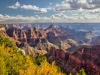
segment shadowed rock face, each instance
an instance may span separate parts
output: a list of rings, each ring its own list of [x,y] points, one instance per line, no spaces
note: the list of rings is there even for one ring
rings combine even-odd
[[[27,43],[32,47],[37,48],[39,50],[48,50],[52,47],[54,47],[58,49],[60,48],[61,49],[65,51],[73,52],[78,47],[80,43],[83,44],[87,42],[85,41],[90,41],[91,39],[86,38],[88,37],[87,35],[91,32],[74,31],[76,30],[71,29],[67,29],[60,26],[50,25],[48,28],[44,29],[39,29],[39,25],[38,27],[32,27],[30,24],[26,25],[22,24],[24,25],[18,25],[14,24],[12,25],[6,25],[7,29],[6,30],[7,35],[18,41],[23,42],[21,43],[25,42]]]
[[[35,29],[37,28],[29,28],[29,30],[23,30],[18,28],[12,27],[10,28],[6,31],[9,36],[21,42],[31,42],[38,38],[46,38],[44,36],[46,35],[44,34],[43,36],[43,31],[39,31]]]
[[[32,47],[36,48],[38,50],[47,50],[51,48],[52,46],[57,48],[59,47],[49,42],[48,41],[46,37],[47,37],[46,32],[45,30],[39,30],[35,27],[32,27],[27,30],[23,30],[15,27],[10,27],[12,28],[8,28],[6,32],[8,35],[9,36],[13,38],[18,41],[22,42],[26,42],[27,43]]]
[[[41,50],[41,49],[48,50],[53,46],[57,48],[58,48],[62,49],[66,51],[67,49],[69,52],[73,52],[73,50],[75,50],[78,46],[80,41],[82,41],[82,45],[85,41],[89,41],[86,36],[87,36],[87,32],[82,32],[78,31],[80,32],[71,29],[67,29],[62,27],[51,25],[47,28],[45,29],[38,29],[39,27],[38,28],[34,27],[33,27],[30,25],[27,26],[25,25],[20,26],[22,25],[9,25],[7,26],[6,24],[7,29],[6,31],[7,35],[13,38],[18,41],[22,42],[26,42],[31,46],[35,48],[35,47]]]
[[[100,75],[100,58],[99,60],[100,56],[100,46],[90,47],[85,47],[85,46],[81,48],[75,51],[75,52],[71,54],[67,52],[65,53],[63,50],[59,49],[56,50],[55,48],[51,48],[47,55],[47,57],[50,62],[55,61],[57,65],[59,65],[64,72],[66,73],[70,73],[70,72],[76,75],[77,72],[82,68],[84,68],[86,72],[87,75]]]
[[[50,27],[48,27],[48,28],[43,30],[39,29],[38,29],[35,27],[30,27],[26,28],[25,26],[24,30],[16,27],[12,27],[8,28],[6,32],[8,35],[9,36],[13,38],[18,41],[22,42],[26,42],[31,46],[35,48],[35,47],[39,49],[40,50],[47,50],[51,48],[53,46],[57,48],[59,47],[60,44],[61,46],[61,42],[60,38],[62,37],[59,37],[61,33],[63,33],[63,31],[60,31],[62,30],[58,27],[54,27],[56,26],[52,27],[54,26]],[[66,49],[70,47],[70,44],[69,46],[68,44],[69,47],[67,47],[64,49]],[[61,35],[62,36],[65,34]],[[67,42],[65,43],[67,44]],[[65,47],[61,47],[63,48]],[[55,35],[52,35],[53,34]]]

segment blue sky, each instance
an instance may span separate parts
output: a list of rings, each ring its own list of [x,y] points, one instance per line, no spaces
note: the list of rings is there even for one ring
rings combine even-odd
[[[42,22],[100,22],[100,0],[0,0],[0,23],[25,23]]]

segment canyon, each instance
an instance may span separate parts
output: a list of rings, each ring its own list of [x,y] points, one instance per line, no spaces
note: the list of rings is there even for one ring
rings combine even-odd
[[[82,68],[84,68],[87,75],[100,75],[100,58],[99,60],[100,54],[100,42],[99,33],[95,33],[95,31],[96,29],[93,30],[93,28],[89,27],[89,26],[85,28],[83,26],[83,29],[79,27],[74,27],[73,25],[67,26],[61,25],[63,26],[57,25],[50,25],[46,26],[42,25],[41,26],[36,24],[36,25],[29,24],[25,25],[19,24],[4,24],[4,25],[0,27],[0,34],[5,34],[3,35],[7,36],[16,41],[16,44],[19,49],[19,50],[23,50],[26,53],[24,54],[28,54],[32,56],[45,55],[46,55],[47,58],[49,62],[51,62],[55,61],[57,65],[61,67],[61,70],[67,74],[70,73],[75,74]],[[92,28],[93,31],[91,31]]]
[[[50,62],[55,61],[57,65],[59,65],[64,72],[68,74],[68,73],[72,73],[74,75],[75,74],[76,75],[77,72],[82,68],[84,68],[87,75],[100,75],[100,58],[99,60],[100,54],[100,45],[98,46],[91,46],[93,47],[84,46],[78,49],[74,52],[72,53],[64,52],[63,50],[59,49],[51,48],[47,55],[48,61]]]
[[[71,51],[71,49],[73,46],[74,48],[79,46],[80,45],[89,43],[87,44],[90,44],[92,40],[91,40],[94,34],[91,32],[87,32],[77,31],[73,29],[71,29],[65,28],[61,26],[51,25],[48,27],[44,29],[45,28],[41,29],[37,29],[40,28],[35,26],[33,28],[33,26],[28,24],[26,27],[26,25],[24,26],[23,24],[23,27],[19,25],[11,25],[13,26],[9,25],[8,26],[6,25],[7,30],[6,28],[6,34],[10,37],[20,42],[25,42],[29,44],[30,46],[35,48],[39,50],[46,50],[46,51],[50,49],[50,48],[54,46],[54,47],[62,49],[66,51],[69,49],[70,49],[69,51]]]

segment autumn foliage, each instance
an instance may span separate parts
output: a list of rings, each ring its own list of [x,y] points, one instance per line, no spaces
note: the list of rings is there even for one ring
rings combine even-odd
[[[13,42],[6,38],[3,38],[1,35],[0,37],[0,41],[1,39],[0,44],[0,75],[66,75],[60,71],[59,70],[59,69],[55,64],[54,62],[51,64],[48,63],[45,56],[32,57],[28,55],[24,55],[22,52],[17,50],[18,49],[13,47],[15,47],[13,43],[12,45]]]
[[[47,62],[47,60],[45,56],[44,55],[35,57],[31,57],[30,55],[25,55],[20,51],[18,51],[16,46],[14,45],[16,44],[7,38],[3,38],[5,37],[0,36],[0,75],[67,75],[63,73],[58,66],[56,66],[55,62],[52,62],[51,64]],[[80,75],[79,72],[78,75]],[[83,75],[82,73],[81,75]]]

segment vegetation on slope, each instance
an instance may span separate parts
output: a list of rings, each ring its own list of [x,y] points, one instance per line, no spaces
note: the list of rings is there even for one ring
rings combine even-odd
[[[4,36],[0,36],[0,75],[64,75],[64,72],[63,74],[55,64],[54,62],[51,64],[48,63],[45,56],[39,56],[35,58],[32,57],[28,55],[25,55],[20,51],[15,50],[17,49],[14,42],[10,41],[8,38],[4,38]]]
[[[44,55],[42,56],[32,57],[28,55],[24,55],[21,51],[18,51],[16,46],[15,42],[14,42],[3,36],[0,36],[0,75],[64,75],[66,74],[62,73],[59,67],[55,65],[55,62],[54,62],[51,64],[48,63],[45,56]],[[80,71],[77,75],[85,75],[84,73]]]

